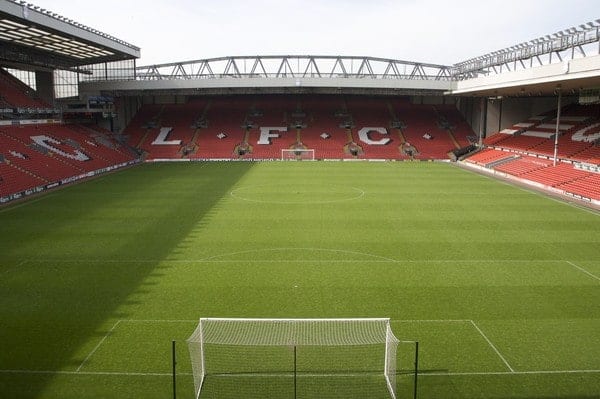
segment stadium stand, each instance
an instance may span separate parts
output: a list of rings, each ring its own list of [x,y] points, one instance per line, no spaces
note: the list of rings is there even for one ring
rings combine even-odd
[[[351,155],[344,153],[344,147],[348,142],[348,132],[341,126],[349,116],[344,103],[341,99],[337,101],[327,97],[315,97],[304,98],[301,102],[300,115],[305,114],[304,120],[306,124],[301,130],[301,139],[303,144],[308,148],[315,149],[317,157],[325,159],[336,159],[351,158]]]
[[[0,101],[3,107],[26,108],[47,108],[50,106],[40,99],[36,98],[33,90],[6,71],[0,67]]]
[[[198,129],[196,142],[198,147],[197,151],[188,156],[193,159],[233,159],[244,157],[245,151],[250,149],[250,145],[247,147],[241,143],[248,143],[247,131],[244,123],[249,123],[248,118],[248,107],[245,101],[231,97],[223,97],[210,102],[210,105],[201,105],[197,106],[198,114],[202,113],[202,117],[205,122],[205,127]],[[244,148],[241,154],[235,153],[236,147],[240,146]],[[203,104],[196,101],[192,104]]]
[[[295,144],[301,142],[297,130],[294,125],[296,121],[292,121],[291,115],[297,108],[297,101],[292,97],[283,96],[269,97],[250,98],[250,103],[247,102],[247,121],[253,122],[253,128],[249,130],[248,142],[253,145],[252,158],[257,159],[281,159],[281,149],[291,149]],[[259,144],[260,140],[265,140],[260,136],[264,135],[264,127],[271,127],[282,128],[286,130],[274,130],[270,133],[277,136],[267,140],[268,144]],[[302,126],[303,122],[300,117],[298,121]]]
[[[466,162],[507,174],[526,181],[560,190],[573,196],[596,200],[600,200],[600,173],[576,168],[575,164],[580,162],[590,165],[600,165],[600,108],[596,105],[585,105],[571,104],[560,110],[562,114],[558,128],[559,132],[558,140],[557,164],[553,167],[556,125],[556,110],[531,118],[524,122],[518,123],[483,140],[486,148],[468,157]]]
[[[507,173],[514,176],[523,176],[524,174],[545,168],[552,164],[552,162],[548,160],[540,159],[526,156],[522,156],[505,163],[495,166],[494,169],[503,172]]]
[[[573,160],[598,165],[600,165],[600,145],[596,144],[596,145],[589,147],[578,153],[571,157]]]
[[[584,176],[576,180],[563,183],[557,185],[557,187],[564,190],[569,193],[582,196],[583,197],[595,199],[600,199],[600,174],[589,174],[586,176]]]
[[[395,117],[404,125],[402,132],[405,142],[416,150],[415,158],[420,159],[448,159],[447,152],[460,147],[445,129],[440,127],[440,123],[435,106],[427,105],[414,104],[402,99],[395,99],[390,101],[396,114]],[[456,119],[461,115],[456,111]]]
[[[444,105],[437,105],[433,106],[435,112],[437,112],[439,122],[441,126],[446,128],[451,138],[454,142],[458,149],[472,144],[470,138],[472,139],[476,138],[471,127],[460,113],[456,112],[456,107],[453,105],[446,104]]]
[[[517,156],[507,152],[499,150],[491,149],[486,149],[474,154],[468,158],[467,157],[467,162],[474,163],[486,167],[490,167],[496,163],[504,161],[513,159]]]
[[[411,104],[408,100],[358,96],[301,96],[268,95],[254,96],[217,97],[211,100],[193,98],[185,104],[157,105],[144,105],[125,130],[130,145],[146,153],[146,159],[234,159],[238,158],[261,159],[280,159],[282,150],[295,148],[314,149],[316,159],[362,158],[367,159],[448,159],[448,152],[469,144],[467,137],[474,134],[455,107]],[[190,128],[197,121],[203,122],[196,128]]]
[[[572,104],[561,109],[561,117],[559,126],[558,149],[558,158],[563,160],[593,163],[599,163],[600,153],[598,145],[600,141],[600,125],[597,105],[584,105]],[[485,139],[484,144],[490,147],[517,151],[528,154],[554,157],[554,137],[556,130],[556,109],[543,115],[533,117],[524,122],[518,123],[510,128],[501,131]]]
[[[93,174],[95,172],[134,161],[136,157],[134,153],[123,147],[109,136],[98,132],[94,132],[83,126],[77,126],[54,124],[36,125],[0,126],[0,157],[3,161],[0,176],[1,197],[42,186],[63,183]]]
[[[0,197],[8,196],[10,194],[20,192],[30,188],[45,184],[47,182],[41,178],[34,175],[29,172],[5,159],[0,164]],[[1,138],[0,143],[2,143]]]
[[[542,166],[523,173],[519,175],[525,179],[541,183],[548,186],[554,187],[581,179],[593,175],[589,172],[576,169],[570,164],[564,163],[559,163],[555,166],[548,165],[547,167]]]
[[[97,172],[132,162],[136,159],[137,155],[114,139],[111,133],[98,128],[94,129],[81,125],[70,125],[24,120],[20,119],[10,120],[0,126],[0,198],[4,201],[20,197],[23,192],[34,192],[41,187],[49,187],[92,175]],[[55,111],[46,103],[38,98],[34,90],[0,67],[0,103],[3,108],[9,108],[19,114],[23,109],[29,115],[53,113]]]

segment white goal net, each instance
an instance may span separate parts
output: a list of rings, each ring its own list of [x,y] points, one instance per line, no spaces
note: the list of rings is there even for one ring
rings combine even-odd
[[[396,399],[396,350],[399,342],[392,332],[388,319],[238,319],[202,318],[194,332],[188,340],[188,344],[192,365],[196,398],[389,398]]]
[[[315,160],[315,149],[281,149],[281,160]]]

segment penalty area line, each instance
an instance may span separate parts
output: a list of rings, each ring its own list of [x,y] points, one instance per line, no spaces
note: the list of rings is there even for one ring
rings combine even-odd
[[[476,324],[473,320],[469,320],[473,326],[479,333],[487,342],[492,349],[493,349],[510,371],[510,372],[514,373],[515,371],[508,362],[505,358],[491,341]]]
[[[93,349],[84,359],[76,370],[76,372],[80,372],[80,371],[85,364],[104,342],[110,334],[114,331],[118,324],[120,324],[121,320],[117,320],[111,328],[102,338],[100,341]]]
[[[565,262],[577,269],[581,271],[591,277],[599,281],[600,281],[600,277],[599,277],[588,271],[582,267],[579,266],[572,262],[567,260]]]

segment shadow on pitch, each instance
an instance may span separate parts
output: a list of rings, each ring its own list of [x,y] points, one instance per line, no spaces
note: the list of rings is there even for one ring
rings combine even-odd
[[[0,333],[3,349],[0,354],[0,369],[40,371],[64,370],[70,372],[85,368],[86,357],[97,342],[107,335],[115,320],[126,319],[131,316],[121,310],[139,306],[157,283],[148,277],[160,278],[167,270],[160,262],[174,252],[192,231],[203,227],[218,203],[253,166],[250,162],[235,163],[177,164],[152,164],[144,165],[94,181],[66,188],[45,199],[0,215],[0,222],[3,228],[0,234],[0,262],[11,265],[10,273],[0,281],[0,318],[3,324]],[[0,373],[0,393],[14,399],[54,396],[48,390],[52,381],[64,378],[53,374]],[[170,385],[165,381],[163,394],[169,395]],[[91,398],[104,394],[100,392],[87,392]]]

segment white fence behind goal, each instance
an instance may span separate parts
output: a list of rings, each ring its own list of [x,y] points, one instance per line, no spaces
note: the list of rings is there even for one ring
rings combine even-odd
[[[394,335],[387,318],[341,319],[232,319],[202,318],[188,342],[192,366],[196,398],[232,398],[236,397],[255,398],[283,397],[296,398],[318,397],[323,398],[396,398],[396,354],[399,341]]]
[[[281,160],[315,160],[315,149],[281,149]]]

